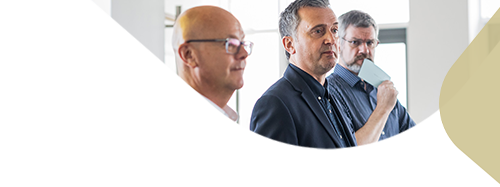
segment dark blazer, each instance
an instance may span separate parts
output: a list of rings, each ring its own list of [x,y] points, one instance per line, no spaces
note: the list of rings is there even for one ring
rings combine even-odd
[[[262,135],[273,139],[279,141],[295,145],[320,148],[338,148],[340,139],[334,130],[332,125],[317,98],[301,76],[289,65],[282,78],[270,87],[261,97],[256,103],[253,109],[250,125],[250,130]],[[344,128],[348,130],[347,134],[348,146],[357,146],[354,133],[350,119],[346,115],[345,109],[340,105],[337,98],[333,98],[333,106],[341,124]]]

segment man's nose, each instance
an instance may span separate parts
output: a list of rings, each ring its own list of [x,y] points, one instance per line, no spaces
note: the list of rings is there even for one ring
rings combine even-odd
[[[359,50],[359,53],[367,54],[369,49],[367,43],[365,42],[360,42],[362,43],[358,46]]]
[[[326,35],[325,41],[324,43],[328,45],[332,45],[337,43],[335,42],[339,39],[338,38],[337,34],[331,31],[329,31]]]
[[[244,45],[240,45],[239,48],[238,53],[235,54],[235,58],[239,60],[242,60],[246,59],[249,55],[248,51],[245,49],[246,48],[242,46]]]

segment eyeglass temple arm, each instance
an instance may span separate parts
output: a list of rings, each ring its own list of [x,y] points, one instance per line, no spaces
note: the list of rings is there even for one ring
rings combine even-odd
[[[214,42],[227,41],[227,39],[207,39],[203,40],[190,40],[186,41],[186,43],[193,42]]]

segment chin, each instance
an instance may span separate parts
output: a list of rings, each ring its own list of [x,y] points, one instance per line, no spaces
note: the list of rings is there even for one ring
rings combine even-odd
[[[232,89],[238,90],[236,89],[240,89],[244,86],[244,82],[243,79],[240,79],[240,81],[234,82],[232,87],[234,88]]]
[[[333,59],[329,59],[326,63],[323,64],[323,69],[327,70],[325,71],[327,72],[331,70],[336,64],[336,59],[332,60]]]

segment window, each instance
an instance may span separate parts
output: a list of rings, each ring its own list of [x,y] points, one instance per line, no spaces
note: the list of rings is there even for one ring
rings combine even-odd
[[[406,91],[407,86],[406,65],[406,44],[401,42],[399,43],[382,43],[377,47],[376,52],[376,65],[383,69],[386,73],[390,75],[393,82],[399,93],[398,98],[399,102],[406,108],[407,104]]]
[[[481,0],[480,3],[481,3],[480,7],[481,11],[481,17],[482,19],[486,19],[486,22],[496,13],[500,6],[500,1],[498,0]]]
[[[407,23],[409,20],[409,0],[352,0],[348,1],[342,0],[330,0],[331,6],[337,17],[351,10],[360,10],[365,12],[371,15],[379,25],[382,24]]]
[[[244,74],[244,86],[230,99],[236,102],[229,104],[236,106],[239,114],[239,124],[246,125],[250,124],[251,114],[255,103],[266,90],[275,82],[280,78],[280,68],[279,64],[280,58],[280,54],[279,50],[281,46],[278,28],[279,14],[279,0],[255,0],[249,1],[229,0],[229,10],[240,22],[246,34],[245,40],[254,42],[254,50],[251,55],[247,59],[247,65]]]

